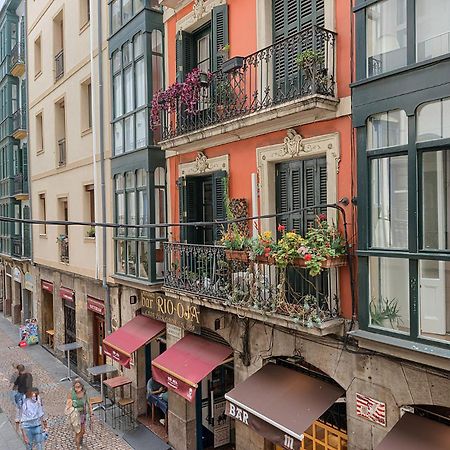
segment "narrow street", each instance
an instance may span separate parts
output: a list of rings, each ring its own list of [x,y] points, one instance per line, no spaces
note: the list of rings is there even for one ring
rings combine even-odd
[[[38,345],[22,348],[18,347],[15,335],[17,328],[4,318],[0,316],[0,450],[17,450],[25,448],[23,444],[14,431],[14,418],[15,410],[10,398],[9,379],[12,372],[12,364],[23,364],[33,375],[33,385],[39,388],[43,401],[49,424],[49,439],[46,444],[46,450],[71,450],[75,449],[73,434],[64,415],[65,401],[70,385],[69,381],[59,382],[67,373],[67,368],[42,347]],[[131,437],[118,435],[96,415],[93,422],[93,431],[88,431],[83,448],[91,450],[117,450],[146,449],[157,450],[169,448],[141,425],[138,429],[129,433]],[[99,395],[91,387],[87,385],[89,395]],[[128,444],[125,438],[132,444]]]

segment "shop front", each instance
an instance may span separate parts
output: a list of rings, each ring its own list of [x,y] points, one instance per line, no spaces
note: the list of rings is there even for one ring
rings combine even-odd
[[[87,308],[92,316],[92,332],[93,340],[92,344],[93,358],[93,365],[103,365],[106,361],[102,346],[103,340],[105,337],[105,322],[104,318],[105,314],[105,306],[103,301],[87,295]]]
[[[13,279],[13,309],[12,313],[13,317],[13,323],[18,324],[22,322],[23,314],[23,307],[22,284],[22,272],[18,267],[14,267],[12,271]]]
[[[65,332],[64,343],[66,344],[76,342],[76,314],[75,295],[74,291],[68,288],[61,286],[59,292],[61,298],[63,302],[64,312],[64,326]],[[78,351],[72,351],[70,354],[71,365],[78,366]]]
[[[347,434],[331,423],[327,423],[326,414],[345,394],[344,390],[336,385],[287,367],[270,362],[225,395],[226,401],[226,415],[250,428],[260,435],[277,450],[285,449],[292,450],[347,450]]]
[[[45,280],[41,280],[41,336],[41,340],[52,352],[54,349],[55,327],[54,326],[54,314],[53,295],[54,287],[52,282]]]

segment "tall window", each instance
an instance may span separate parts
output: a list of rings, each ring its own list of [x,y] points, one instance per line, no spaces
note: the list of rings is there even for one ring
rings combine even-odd
[[[143,147],[147,145],[146,132],[147,128],[146,121],[146,82],[144,48],[144,34],[138,33],[132,40],[125,43],[120,50],[116,51],[112,57],[113,85],[113,97],[114,105],[113,110],[114,122],[113,126],[114,140],[114,151],[116,155]]]
[[[44,114],[40,113],[36,115],[36,152],[39,152],[44,150],[43,129],[43,115]]]
[[[41,73],[42,68],[42,64],[41,62],[42,56],[41,51],[42,53],[41,44],[41,36],[40,36],[35,40],[34,45],[34,75],[36,76]]]
[[[144,0],[113,0],[110,5],[111,11],[111,34],[115,33],[118,29],[130,21],[131,18],[138,13],[144,8]],[[160,9],[159,4],[156,9]]]
[[[46,197],[44,193],[40,193],[42,194],[39,194],[39,219],[43,221],[47,220],[46,219]],[[46,235],[47,231],[47,227],[45,223],[40,225],[40,234],[42,235]]]
[[[91,129],[92,125],[92,89],[91,81],[90,79],[81,84],[81,132]]]

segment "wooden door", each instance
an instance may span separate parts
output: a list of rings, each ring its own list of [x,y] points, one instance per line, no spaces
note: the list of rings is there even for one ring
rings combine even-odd
[[[102,348],[102,343],[105,336],[105,331],[104,318],[98,314],[94,314],[94,319],[93,324],[94,328],[93,339],[94,364],[95,365],[102,365],[106,363]]]

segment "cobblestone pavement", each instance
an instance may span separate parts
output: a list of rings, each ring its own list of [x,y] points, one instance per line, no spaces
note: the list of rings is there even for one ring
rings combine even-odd
[[[49,424],[49,439],[46,444],[46,450],[71,450],[75,449],[73,434],[64,415],[65,401],[68,390],[68,383],[59,383],[46,369],[41,363],[32,357],[30,352],[20,348],[0,329],[0,407],[8,417],[10,421],[14,423],[15,409],[10,399],[9,382],[12,371],[12,364],[21,363],[29,367],[33,375],[34,383],[40,390]],[[130,446],[99,419],[95,417],[93,421],[93,431],[87,431],[84,442],[84,448],[91,450],[131,450]],[[0,442],[0,450],[10,450],[3,447]]]

